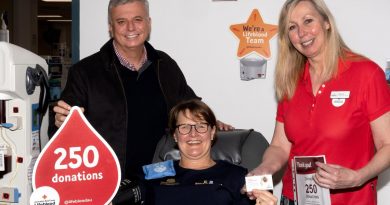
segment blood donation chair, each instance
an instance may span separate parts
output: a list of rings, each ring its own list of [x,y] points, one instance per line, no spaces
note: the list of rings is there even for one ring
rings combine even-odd
[[[262,134],[252,129],[235,129],[237,130],[225,131],[217,131],[216,141],[212,148],[212,158],[216,160],[225,160],[237,165],[247,168],[249,171],[258,166],[260,163],[265,150],[269,145],[268,141],[264,137]],[[171,135],[167,135],[162,137],[157,146],[154,156],[153,162],[158,162],[167,160],[171,159],[176,160],[180,159],[180,155],[176,143]]]

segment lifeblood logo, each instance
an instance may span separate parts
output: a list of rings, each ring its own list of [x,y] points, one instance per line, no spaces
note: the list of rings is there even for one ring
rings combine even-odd
[[[44,186],[42,186],[34,191],[30,198],[30,205],[58,205],[59,203],[59,197],[58,192],[54,189],[50,187]]]
[[[59,205],[75,204],[92,205],[100,205],[109,204],[119,187],[120,181],[120,168],[118,160],[112,149],[108,144],[87,121],[79,107],[73,107],[65,121],[61,127],[45,147],[39,156],[34,168],[33,175],[33,186],[34,190],[44,186],[52,188],[58,193],[60,200]],[[30,204],[31,205],[37,205],[41,202]]]
[[[239,38],[240,42],[239,47],[237,52],[237,56],[241,58],[253,52],[255,52],[267,59],[271,58],[270,45],[269,41],[277,34],[278,28],[276,25],[267,24],[263,22],[262,18],[258,10],[254,9],[251,14],[246,23],[240,24],[231,25],[230,30]]]

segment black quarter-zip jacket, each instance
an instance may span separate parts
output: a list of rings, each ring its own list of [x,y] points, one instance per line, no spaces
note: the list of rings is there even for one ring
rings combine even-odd
[[[128,93],[125,88],[121,76],[120,65],[114,51],[112,38],[98,52],[81,60],[69,69],[67,82],[60,98],[72,106],[79,106],[85,108],[85,116],[91,124],[108,143],[113,149],[119,160],[121,167],[122,176],[125,176],[126,161],[138,159],[126,159],[128,140],[139,136],[132,136],[132,130],[129,130],[128,125],[129,114],[128,105]],[[169,55],[162,51],[156,50],[147,42],[145,42],[148,58],[150,64],[148,68],[156,72],[157,85],[160,86],[163,102],[166,106],[165,112],[169,112],[172,107],[180,101],[195,98],[200,99],[188,85],[184,76],[178,65]],[[154,148],[157,142],[149,144]],[[150,146],[144,144],[139,146],[139,150],[144,146]],[[146,106],[139,109],[148,109]],[[150,162],[153,160],[151,156]],[[154,130],[154,127],[149,128]]]

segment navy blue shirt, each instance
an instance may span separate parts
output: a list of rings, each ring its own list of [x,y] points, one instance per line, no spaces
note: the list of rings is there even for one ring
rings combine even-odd
[[[242,205],[255,204],[255,201],[250,201],[246,195],[243,195],[239,192],[245,183],[245,176],[248,172],[245,168],[223,161],[216,161],[215,165],[209,168],[202,170],[196,170],[186,169],[179,166],[179,162],[175,160],[174,164],[176,175],[171,177],[167,177],[146,181],[147,186],[146,201],[147,205],[151,204],[160,205],[170,204],[181,205],[226,205],[233,204]]]

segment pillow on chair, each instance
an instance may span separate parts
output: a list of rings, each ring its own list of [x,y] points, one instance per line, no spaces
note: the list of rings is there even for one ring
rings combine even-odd
[[[268,141],[264,137],[261,133],[257,132],[252,129],[235,129],[237,130],[225,131],[218,131],[216,135],[216,141],[212,148],[211,154],[213,159],[218,160],[224,160],[251,170],[260,164],[263,155],[265,150],[269,145]],[[175,142],[171,135],[167,135],[162,137],[162,138],[157,145],[156,150],[154,156],[153,162],[165,161],[171,159],[176,160],[180,159],[180,154]]]

